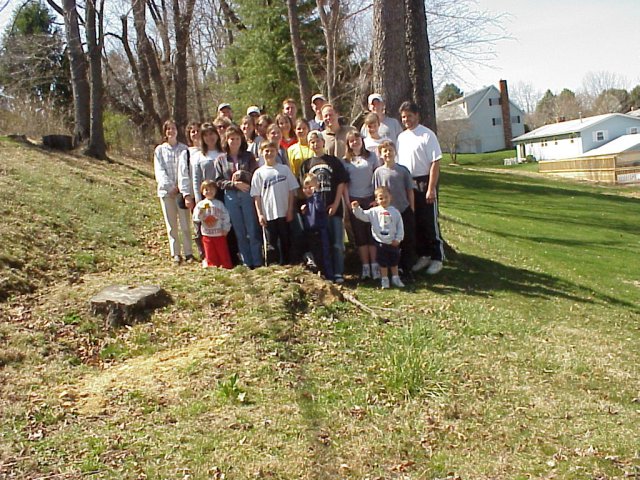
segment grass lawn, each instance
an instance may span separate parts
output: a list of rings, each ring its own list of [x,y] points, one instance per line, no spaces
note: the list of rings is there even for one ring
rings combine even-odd
[[[378,313],[373,316],[340,299],[340,293],[299,268],[215,271],[169,265],[164,231],[149,164],[101,163],[67,155],[59,156],[1,141],[0,198],[5,222],[0,226],[2,287],[6,298],[0,306],[0,478],[305,479],[495,479],[558,478],[597,479],[640,477],[640,248],[640,188],[605,187],[513,174],[509,171],[482,171],[479,160],[443,167],[441,186],[442,231],[452,250],[443,272],[434,278],[420,276],[404,290],[381,291],[375,284],[358,284],[352,274],[342,288]],[[148,322],[110,331],[87,310],[87,299],[101,288],[114,283],[162,285],[174,297],[174,304],[155,313]]]

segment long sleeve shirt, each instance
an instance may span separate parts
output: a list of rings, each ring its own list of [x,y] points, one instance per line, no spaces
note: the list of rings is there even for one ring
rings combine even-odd
[[[359,220],[371,223],[372,229],[372,234],[375,240],[384,244],[391,244],[394,240],[401,242],[404,237],[404,228],[401,214],[395,207],[391,206],[385,208],[381,206],[372,207],[372,209],[364,210],[359,206],[353,209],[353,213]]]

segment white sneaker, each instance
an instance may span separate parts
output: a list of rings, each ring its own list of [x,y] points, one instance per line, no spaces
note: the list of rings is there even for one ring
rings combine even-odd
[[[421,258],[420,256],[414,265],[413,266],[411,271],[416,272],[423,269],[431,264],[431,260],[430,257],[425,256],[421,256]]]
[[[374,263],[372,264],[371,265],[371,271],[372,279],[377,280],[381,278],[381,276],[380,267],[378,263]]]
[[[381,279],[381,288],[384,289],[389,289],[390,287],[389,279],[386,277]]]
[[[202,268],[206,268],[208,267],[208,263],[206,259],[205,259],[201,261]]]
[[[441,261],[435,260],[434,260],[429,266],[426,271],[426,273],[430,275],[434,275],[440,272],[443,268],[443,264]]]
[[[396,287],[400,288],[404,288],[405,286],[404,284],[401,280],[399,276],[392,276],[391,280],[391,284]]]
[[[362,281],[371,277],[371,270],[369,265],[367,264],[362,266],[361,279]]]

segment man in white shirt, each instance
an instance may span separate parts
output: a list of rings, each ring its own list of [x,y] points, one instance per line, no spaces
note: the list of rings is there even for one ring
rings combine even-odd
[[[410,172],[415,183],[416,250],[419,257],[412,270],[418,271],[428,266],[427,273],[436,274],[442,270],[444,257],[444,250],[438,220],[438,202],[437,193],[439,174],[439,164],[442,154],[438,140],[434,132],[419,123],[420,117],[417,105],[413,102],[405,101],[400,107],[400,113],[402,122],[406,129],[398,137],[398,163],[406,167]]]
[[[372,93],[368,98],[368,107],[370,112],[377,115],[380,123],[378,132],[381,137],[391,140],[396,146],[398,136],[403,130],[399,122],[395,118],[386,116],[386,107],[383,97],[377,93]],[[364,124],[361,129],[361,135],[366,139],[368,132]]]

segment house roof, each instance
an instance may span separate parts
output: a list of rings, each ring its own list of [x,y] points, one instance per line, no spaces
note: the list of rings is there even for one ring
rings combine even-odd
[[[616,113],[606,114],[589,117],[546,125],[513,139],[514,142],[521,142],[534,139],[550,137],[581,132],[597,124],[605,121],[616,116],[629,117],[628,115]]]
[[[474,115],[475,111],[481,106],[483,101],[493,92],[499,95],[500,91],[493,84],[464,95],[438,108],[436,112],[437,119],[442,120],[452,120],[467,119]],[[510,98],[509,100],[510,105],[522,111]],[[474,107],[468,113],[464,106],[464,102],[469,107]],[[477,97],[477,100],[471,100],[473,97]]]
[[[588,151],[579,156],[611,155],[629,151],[640,151],[640,134],[625,134],[597,148]]]
[[[632,110],[626,113],[627,115],[635,117],[640,117],[640,109],[635,109],[637,110]]]

